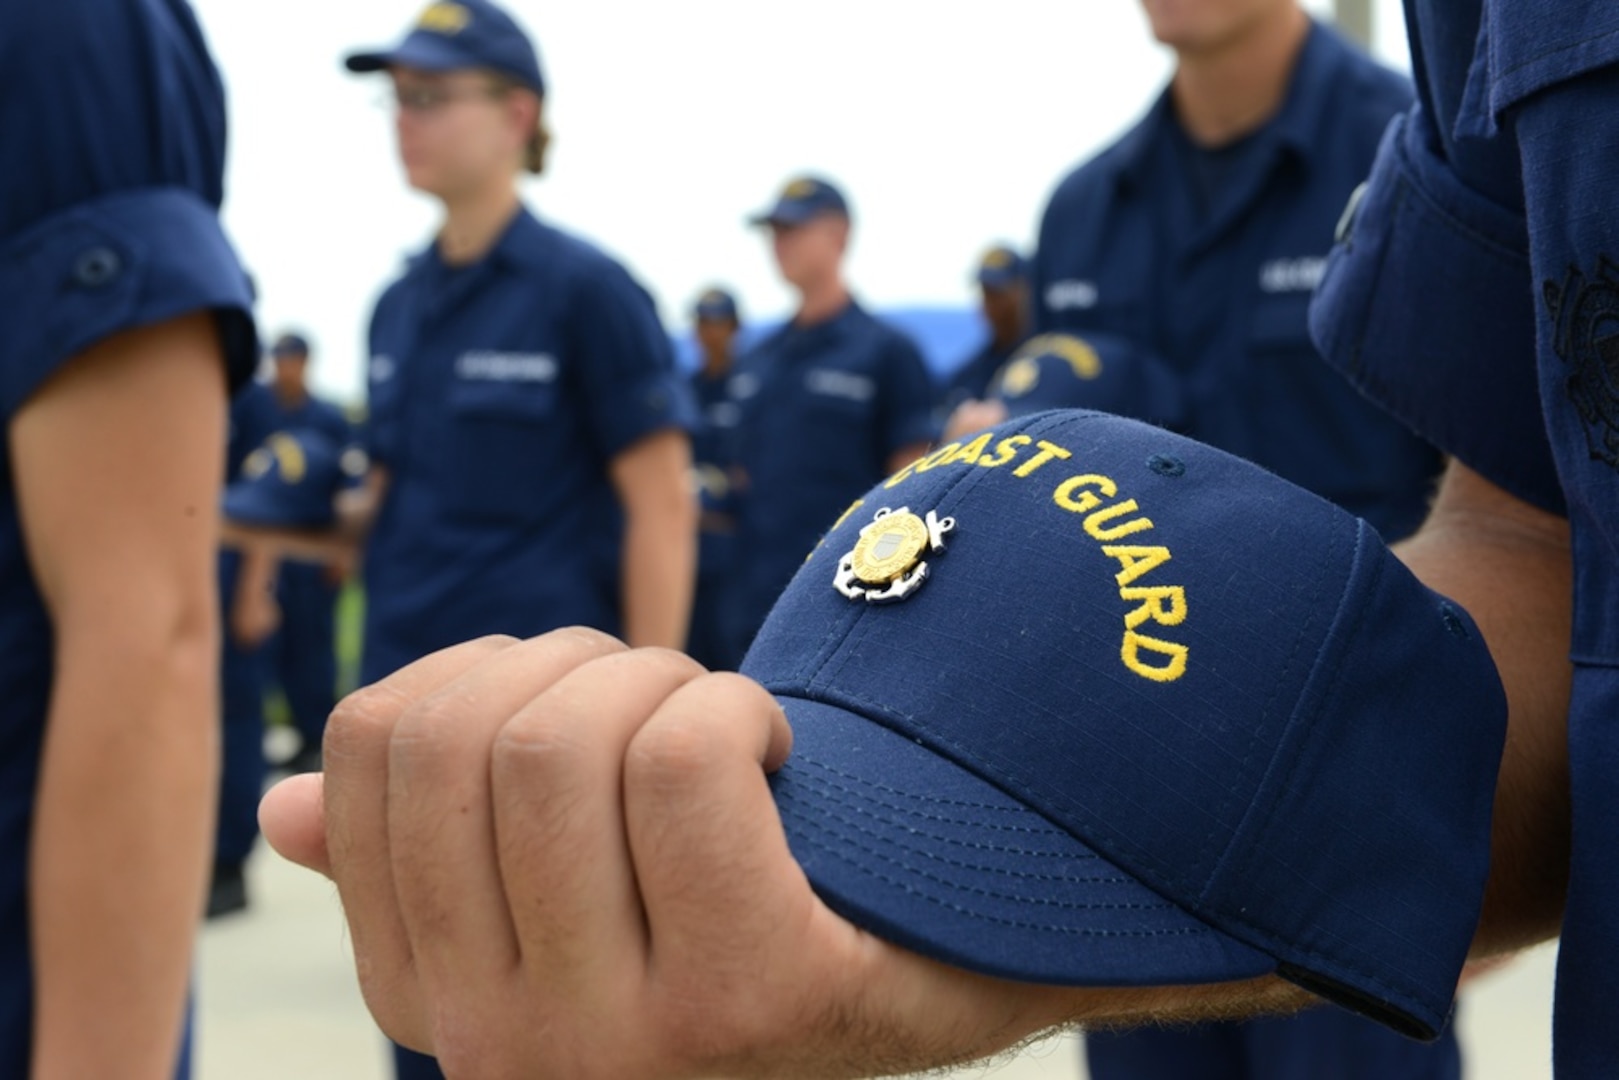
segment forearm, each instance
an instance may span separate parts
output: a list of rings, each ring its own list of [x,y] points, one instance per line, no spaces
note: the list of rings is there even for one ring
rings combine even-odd
[[[627,512],[623,544],[622,583],[624,632],[626,641],[634,647],[655,646],[683,649],[688,629],[695,574],[697,512],[694,502],[682,492],[656,503]]]
[[[1509,704],[1508,731],[1495,801],[1491,873],[1473,956],[1482,957],[1524,947],[1558,934],[1566,886],[1570,838],[1566,720],[1570,683],[1571,560],[1566,522],[1508,499],[1470,471],[1454,466],[1444,482],[1433,516],[1417,536],[1395,547],[1400,556],[1428,586],[1462,604],[1477,621],[1497,665]]]
[[[248,526],[226,520],[221,526],[221,542],[223,546],[247,552],[264,552],[271,560],[288,559],[318,562],[354,559],[356,551],[356,541],[345,534]]]
[[[198,611],[170,633],[116,624],[95,640],[60,647],[32,840],[29,887],[36,984],[34,1080],[104,1076],[169,1080],[180,1043],[183,1009],[214,824],[217,777],[217,633],[213,611]]]
[[[240,604],[260,599],[274,592],[280,557],[273,551],[263,546],[252,546],[242,551],[235,587],[236,591],[233,603]]]

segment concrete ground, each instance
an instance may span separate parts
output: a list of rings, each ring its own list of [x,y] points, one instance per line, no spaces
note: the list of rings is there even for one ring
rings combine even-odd
[[[201,939],[198,979],[198,1080],[389,1080],[383,1040],[368,1018],[357,989],[345,932],[334,889],[328,882],[261,849],[249,865],[251,908],[207,925]],[[1460,1017],[1470,1080],[1549,1080],[1550,993],[1555,952],[1548,947],[1527,955],[1506,970],[1486,977],[1467,992]],[[1006,1063],[963,1070],[951,1076],[989,1080],[1084,1080],[1076,1036],[1048,1040]]]

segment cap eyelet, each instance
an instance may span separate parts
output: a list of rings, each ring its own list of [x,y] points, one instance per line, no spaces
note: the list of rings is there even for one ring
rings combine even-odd
[[[74,278],[82,286],[93,288],[104,285],[117,277],[122,268],[122,261],[115,251],[106,247],[96,247],[83,252],[76,261],[74,267]]]
[[[1448,602],[1441,602],[1439,606],[1439,613],[1446,630],[1453,636],[1463,639],[1469,638],[1470,634],[1465,622],[1456,608]]]
[[[1148,459],[1146,463],[1148,468],[1159,475],[1168,478],[1178,478],[1184,475],[1186,471],[1186,465],[1180,459],[1169,455],[1155,454]]]

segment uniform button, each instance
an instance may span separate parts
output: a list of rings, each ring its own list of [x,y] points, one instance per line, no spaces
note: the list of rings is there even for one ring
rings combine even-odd
[[[74,269],[74,278],[81,285],[92,288],[104,285],[116,278],[122,269],[121,259],[115,250],[105,247],[98,247],[87,250],[78,257]]]
[[[1368,183],[1363,181],[1353,191],[1348,200],[1337,224],[1334,235],[1334,242],[1341,245],[1351,233],[1356,216],[1367,191]]]

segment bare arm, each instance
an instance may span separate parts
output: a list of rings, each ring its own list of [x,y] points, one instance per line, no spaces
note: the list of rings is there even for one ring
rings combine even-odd
[[[9,434],[27,547],[55,632],[55,670],[32,840],[29,887],[35,967],[34,1079],[112,1076],[165,1080],[172,1075],[215,815],[218,639],[215,575],[216,504],[225,440],[225,387],[212,318],[200,315],[116,336],[70,362],[15,416]]]
[[[697,506],[690,484],[690,444],[685,433],[669,429],[642,438],[614,458],[608,470],[625,515],[622,574],[624,636],[632,645],[683,648],[686,637],[695,575]]]
[[[226,631],[240,647],[250,650],[262,645],[279,627],[281,615],[274,593],[279,562],[274,553],[262,547],[254,546],[243,551],[231,601]]]
[[[1473,955],[1480,958],[1551,938],[1559,932],[1569,859],[1570,829],[1566,719],[1570,688],[1571,558],[1568,523],[1517,500],[1462,465],[1453,462],[1444,480],[1432,514],[1420,533],[1394,549],[1428,586],[1460,602],[1475,617],[1497,664],[1509,701],[1509,729],[1495,802],[1491,876]]]
[[[360,486],[339,493],[336,500],[336,528],[326,531],[262,527],[225,519],[221,526],[221,541],[225,546],[262,554],[272,560],[287,559],[331,563],[350,569],[375,522],[390,485],[391,475],[387,467],[372,465]]]

